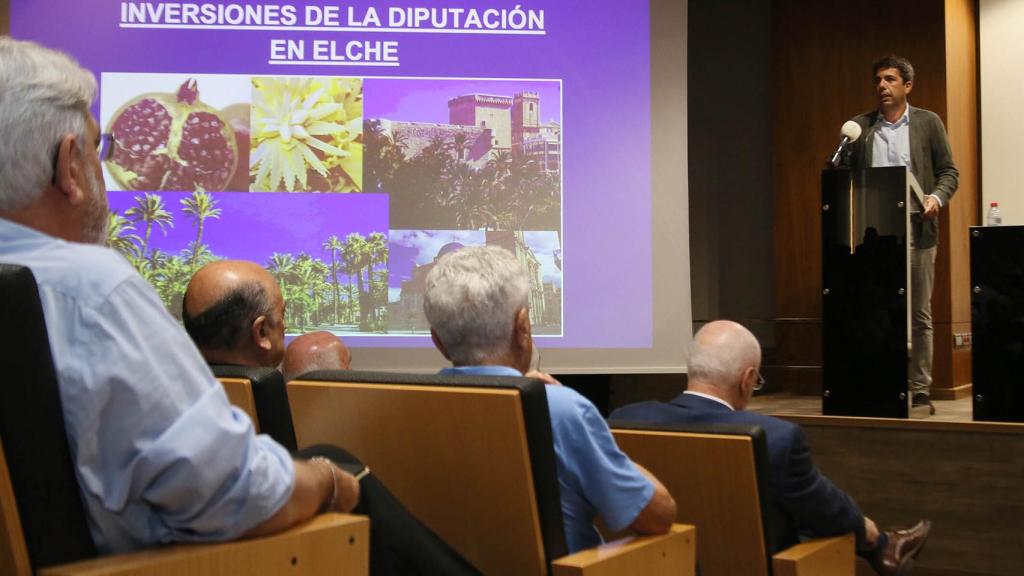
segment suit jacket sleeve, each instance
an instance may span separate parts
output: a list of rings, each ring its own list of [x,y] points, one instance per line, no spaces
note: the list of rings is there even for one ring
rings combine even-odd
[[[930,125],[930,135],[932,162],[935,181],[931,194],[939,197],[943,206],[947,205],[949,201],[955,193],[958,187],[959,172],[953,162],[951,149],[945,128],[940,118],[936,115],[932,115],[932,121]]]
[[[833,536],[854,532],[859,544],[863,543],[865,536],[863,514],[850,496],[837,487],[815,467],[811,460],[809,447],[802,429],[794,426],[791,447],[781,482],[779,499],[785,509],[795,521],[800,533],[812,536]]]

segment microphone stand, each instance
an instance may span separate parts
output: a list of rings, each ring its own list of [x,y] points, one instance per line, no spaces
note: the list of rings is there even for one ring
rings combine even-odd
[[[832,168],[838,168],[840,164],[840,159],[847,151],[847,145],[850,137],[844,136],[836,151],[831,157],[827,163],[828,166]]]

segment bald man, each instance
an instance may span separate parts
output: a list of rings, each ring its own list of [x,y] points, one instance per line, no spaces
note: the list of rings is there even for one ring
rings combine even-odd
[[[185,328],[208,363],[277,368],[285,355],[284,336],[285,331],[284,316],[285,304],[280,289],[272,275],[255,262],[224,260],[209,263],[196,272],[186,290],[182,305],[182,312]],[[411,514],[358,458],[338,446],[316,445],[295,452],[299,459],[326,459],[357,475],[359,500],[351,512],[369,516],[371,520],[370,551],[370,573],[376,575],[477,575],[478,571]],[[322,335],[309,340],[309,348],[337,349],[324,344]]]
[[[327,331],[318,331],[297,336],[288,346],[285,353],[282,368],[285,381],[290,381],[303,374],[317,370],[349,370],[351,365],[351,354],[343,341],[332,333]]]
[[[208,363],[277,368],[280,364],[285,353],[284,336],[285,328],[284,319],[285,303],[277,282],[267,270],[252,261],[222,260],[205,265],[193,277],[186,290],[182,305],[183,325]]]
[[[773,553],[797,543],[801,536],[824,537],[852,532],[856,535],[857,553],[870,563],[877,573],[884,576],[908,574],[913,561],[924,545],[930,530],[930,522],[925,519],[909,530],[880,532],[873,521],[862,514],[854,500],[818,471],[811,461],[809,448],[802,430],[798,425],[776,418],[744,410],[754,392],[764,384],[760,374],[761,350],[756,338],[744,326],[728,321],[714,321],[695,334],[688,361],[688,389],[668,403],[649,401],[622,407],[611,413],[611,419],[649,422],[662,424],[687,423],[750,424],[759,426],[765,431],[771,473],[772,495],[774,499],[777,539]]]

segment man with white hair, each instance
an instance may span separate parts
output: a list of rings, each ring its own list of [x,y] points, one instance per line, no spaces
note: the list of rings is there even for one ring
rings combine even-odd
[[[772,553],[796,544],[802,536],[821,537],[854,532],[857,544],[857,553],[870,563],[877,573],[883,576],[907,574],[912,562],[924,545],[930,530],[930,522],[925,519],[909,530],[881,532],[870,518],[864,516],[853,499],[818,471],[811,461],[809,448],[802,430],[798,425],[770,416],[744,411],[754,391],[762,387],[760,346],[753,334],[736,322],[714,321],[703,327],[694,337],[689,357],[687,390],[667,403],[651,401],[626,406],[613,411],[611,419],[667,424],[686,423],[750,424],[759,426],[765,431],[771,475],[770,483],[776,512],[776,542]]]
[[[361,499],[356,478],[325,459],[297,460],[267,436],[256,436],[250,419],[232,406],[188,336],[166,310],[153,290],[119,254],[103,247],[108,216],[98,150],[104,139],[89,111],[98,90],[94,77],[66,55],[31,43],[0,36],[0,216],[0,261],[29,267],[36,279],[59,385],[66,431],[94,543],[100,553],[126,552],[168,542],[225,540],[280,531],[325,510],[350,512]]]
[[[600,544],[601,538],[593,526],[594,517],[600,515],[612,531],[630,528],[641,534],[666,533],[676,516],[676,504],[666,489],[652,474],[630,460],[617,446],[604,420],[593,405],[577,392],[557,384],[547,375],[529,371],[533,347],[527,302],[529,286],[525,269],[510,252],[502,248],[488,246],[465,248],[447,254],[441,258],[427,276],[424,308],[434,344],[453,365],[441,373],[538,377],[552,384],[546,387],[556,459],[566,540],[570,553]]]

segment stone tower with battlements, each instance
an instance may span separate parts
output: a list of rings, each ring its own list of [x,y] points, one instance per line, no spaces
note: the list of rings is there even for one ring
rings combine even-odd
[[[464,126],[474,126],[491,130],[493,137],[493,148],[509,150],[512,145],[512,130],[509,111],[513,100],[507,96],[501,96],[481,94],[467,94],[448,100],[449,124]]]
[[[512,130],[511,141],[513,148],[518,149],[524,141],[540,132],[540,102],[539,94],[532,92],[521,92],[513,95],[511,110],[511,122]]]

